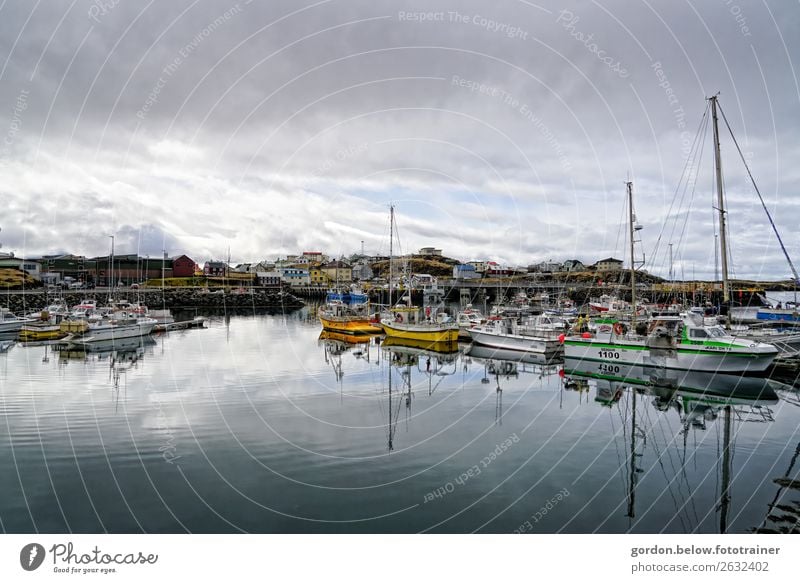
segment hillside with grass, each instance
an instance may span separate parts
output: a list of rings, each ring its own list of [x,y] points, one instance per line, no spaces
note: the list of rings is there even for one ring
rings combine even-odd
[[[28,288],[40,287],[41,283],[23,271],[15,268],[0,268],[0,289],[9,290]]]

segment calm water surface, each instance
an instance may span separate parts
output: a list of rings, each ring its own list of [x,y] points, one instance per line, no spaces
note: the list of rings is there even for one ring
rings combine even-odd
[[[690,394],[565,375],[560,364],[508,361],[485,351],[439,355],[408,348],[320,339],[320,326],[306,309],[287,315],[212,316],[205,330],[186,330],[98,353],[59,353],[46,346],[14,346],[0,356],[0,526],[4,532],[544,532],[746,532],[756,528],[781,530],[797,515],[800,401],[791,387],[767,383],[758,395],[749,383],[735,399],[700,399]]]

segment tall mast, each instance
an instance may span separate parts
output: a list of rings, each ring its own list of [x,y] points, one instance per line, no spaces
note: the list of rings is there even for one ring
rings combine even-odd
[[[636,295],[635,272],[634,241],[635,219],[633,209],[633,200],[632,181],[626,183],[628,196],[629,218],[630,253],[630,270],[632,311],[631,322],[632,328],[635,328],[636,322]]]
[[[114,249],[115,237],[113,234],[108,236],[111,240],[111,252],[109,258],[109,275],[107,283],[108,287],[108,302],[110,303],[112,299],[113,294],[114,282]]]
[[[394,213],[394,207],[390,203],[390,231],[389,254],[389,283],[388,281],[389,290],[388,301],[390,310],[392,306],[392,299],[393,259],[393,235]]]
[[[669,243],[669,279],[671,284],[672,284],[674,280],[673,275],[673,243]]]
[[[717,111],[717,95],[710,97],[712,113],[715,160],[718,211],[719,215],[720,245],[723,291],[723,303],[729,305],[730,301],[730,293],[728,277],[728,265],[726,233],[726,214],[724,208],[724,195],[723,191],[720,146]],[[729,327],[730,324],[730,306],[728,306],[726,322]]]

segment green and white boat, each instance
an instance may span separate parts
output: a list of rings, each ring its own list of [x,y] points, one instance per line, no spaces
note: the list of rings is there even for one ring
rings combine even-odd
[[[631,330],[622,322],[608,319],[598,325],[595,333],[567,337],[564,341],[564,358],[597,362],[607,366],[610,373],[618,370],[618,365],[656,367],[680,370],[727,373],[760,372],[768,368],[778,354],[778,350],[775,346],[733,336],[721,326],[705,326],[695,314],[685,313],[674,316],[660,316]]]

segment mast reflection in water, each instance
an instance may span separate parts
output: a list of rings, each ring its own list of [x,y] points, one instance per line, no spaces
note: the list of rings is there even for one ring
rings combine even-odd
[[[620,413],[622,426],[629,425],[624,434],[629,448],[625,466],[627,486],[627,517],[632,528],[636,514],[636,492],[640,474],[664,470],[664,463],[680,468],[674,478],[666,483],[670,497],[675,506],[675,516],[685,530],[691,531],[712,512],[708,508],[700,518],[693,495],[695,488],[689,477],[688,466],[697,463],[698,439],[694,432],[707,432],[710,424],[721,423],[722,441],[714,471],[717,502],[712,510],[718,516],[718,533],[728,533],[732,499],[733,460],[737,430],[734,424],[755,423],[767,424],[775,421],[773,409],[780,403],[776,390],[791,390],[786,385],[769,379],[710,373],[700,373],[636,366],[610,366],[592,361],[567,359],[564,366],[566,383],[572,385],[595,385],[597,402]],[[670,436],[647,425],[652,420],[637,410],[637,400],[649,399],[655,409],[666,414],[674,411],[681,424],[679,435]],[[656,460],[648,469],[642,467],[648,448],[648,438]],[[670,450],[680,435],[680,450],[677,460],[672,459]],[[690,437],[694,445],[694,451],[687,451]],[[704,483],[712,470],[701,478]],[[659,444],[658,439],[664,437],[665,443]]]

